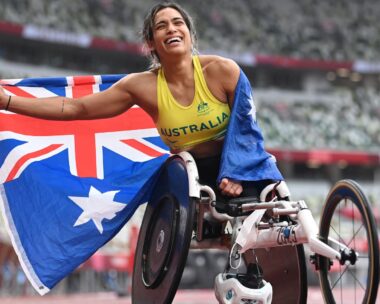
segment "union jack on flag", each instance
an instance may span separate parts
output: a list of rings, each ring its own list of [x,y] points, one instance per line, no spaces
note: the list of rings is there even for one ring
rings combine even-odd
[[[154,182],[155,174],[169,154],[167,148],[160,139],[152,121],[142,109],[135,107],[114,118],[85,121],[51,121],[32,118],[0,110],[0,203],[11,239],[25,273],[33,286],[41,295],[45,294],[61,280],[75,269],[115,235],[131,217],[138,206],[148,198]],[[35,78],[12,80],[4,80],[0,82],[7,94],[29,97],[46,97],[55,96],[78,97],[104,90],[125,75],[102,75],[53,78]]]

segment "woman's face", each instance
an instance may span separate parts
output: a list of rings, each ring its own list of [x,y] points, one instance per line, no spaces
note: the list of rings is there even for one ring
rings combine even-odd
[[[150,45],[151,50],[154,50],[160,58],[167,55],[183,54],[187,53],[191,54],[191,48],[192,44],[190,32],[181,14],[176,9],[170,8],[165,8],[158,12],[155,17],[153,29],[153,40]]]

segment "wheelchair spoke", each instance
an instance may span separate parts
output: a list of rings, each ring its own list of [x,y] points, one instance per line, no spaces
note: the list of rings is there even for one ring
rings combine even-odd
[[[356,252],[357,250],[356,238],[363,234],[363,233],[366,234],[365,228],[364,224],[360,221],[357,219],[352,218],[350,222],[352,227],[351,236],[349,240],[343,236],[342,235],[341,229],[342,225],[341,216],[341,211],[342,207],[339,205],[337,209],[338,213],[338,223],[330,223],[331,232],[335,233],[337,237],[339,242],[340,242],[344,245],[349,248],[353,243],[353,248]],[[351,214],[355,214],[354,210],[354,204],[351,204]],[[355,223],[359,223],[360,222],[360,226],[359,227],[355,227]],[[345,199],[343,205],[347,205],[347,199]],[[344,226],[347,223],[343,223]]]
[[[350,245],[353,241],[354,243],[354,248],[356,248],[355,243],[355,236],[357,236],[360,231],[364,226],[362,224],[355,233],[351,239],[348,243],[347,245]],[[354,229],[354,224],[353,227]],[[354,234],[354,231],[353,232]]]
[[[335,233],[338,238],[338,241],[347,247],[349,246],[347,245],[345,240],[342,238],[341,233],[337,231],[333,225],[330,225],[330,227]]]
[[[356,273],[354,273],[350,270],[348,270],[348,272],[354,280],[355,281],[355,285],[356,287],[356,282],[358,283],[362,290],[365,290],[365,286],[363,286],[362,282],[359,280],[355,274]],[[357,288],[353,289],[356,290],[356,289]]]
[[[345,268],[342,273],[341,271],[340,274],[338,278],[336,279],[335,283],[331,285],[331,289],[334,289],[338,283],[338,282],[342,283],[341,279],[346,272],[348,267],[345,267]]]
[[[349,246],[352,243],[350,242],[354,242],[354,248],[356,248],[355,239],[355,235],[356,237],[364,226],[362,222],[360,226],[360,227],[357,228],[355,233],[355,220],[353,215],[351,222],[352,222],[352,238],[348,243]],[[351,214],[355,215],[354,208],[354,204],[351,204]]]
[[[352,278],[353,280],[353,285],[354,299],[356,304],[357,294],[357,288],[364,292],[366,291],[366,286],[364,286],[362,282],[361,282],[353,271],[348,266],[344,268],[342,272],[341,271],[339,276],[331,285],[331,291],[336,290],[340,295],[341,303],[344,303],[342,299],[345,299],[343,291],[344,291],[344,285],[343,280],[346,275],[346,277],[348,276]],[[360,291],[359,294],[361,294]]]

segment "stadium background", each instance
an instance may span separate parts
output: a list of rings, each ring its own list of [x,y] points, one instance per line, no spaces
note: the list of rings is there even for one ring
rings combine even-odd
[[[176,1],[183,5],[194,18],[199,38],[199,50],[201,54],[214,53],[235,59],[247,74],[253,86],[259,122],[264,134],[267,149],[274,154],[291,190],[293,198],[306,200],[317,218],[330,185],[341,178],[353,178],[362,185],[370,199],[376,214],[379,207],[380,185],[380,23],[380,2],[373,0],[356,1],[352,0],[274,0],[270,1],[250,0]],[[139,33],[146,10],[157,1],[119,0],[0,0],[0,79],[51,76],[128,73],[145,70],[149,64],[144,55]],[[84,265],[57,287],[52,293],[69,293],[112,290],[122,294],[127,292],[135,243],[143,210],[139,210],[123,231]],[[215,273],[224,267],[226,253],[217,251],[197,251],[190,254],[181,286],[185,288],[211,288]],[[34,294],[22,272],[0,221],[0,296]],[[316,284],[315,274],[310,270],[309,284]]]

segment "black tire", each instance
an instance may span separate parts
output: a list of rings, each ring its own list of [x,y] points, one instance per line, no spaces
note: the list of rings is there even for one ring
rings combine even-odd
[[[298,245],[296,246],[297,250],[298,263],[299,271],[299,277],[300,281],[299,290],[298,295],[299,293],[298,303],[301,304],[305,304],[307,303],[308,291],[308,279],[307,272],[306,259],[303,245]]]
[[[319,276],[320,284],[325,302],[330,304],[337,303],[360,303],[371,304],[376,303],[377,292],[379,283],[379,244],[376,223],[372,213],[371,208],[363,192],[358,184],[351,180],[343,180],[336,183],[330,192],[326,200],[322,213],[320,223],[320,236],[323,241],[339,251],[336,245],[330,241],[328,241],[328,237],[332,237],[355,251],[358,255],[357,261],[353,263],[347,261],[343,266],[337,261],[332,261],[326,257],[318,256]],[[356,259],[353,254],[353,259]]]
[[[151,199],[148,204],[145,212],[138,239],[136,250],[132,286],[132,304],[164,304],[172,302],[178,288],[186,262],[189,250],[195,213],[195,199],[189,197],[189,183],[185,163],[180,157],[173,156],[164,164],[157,181]]]

